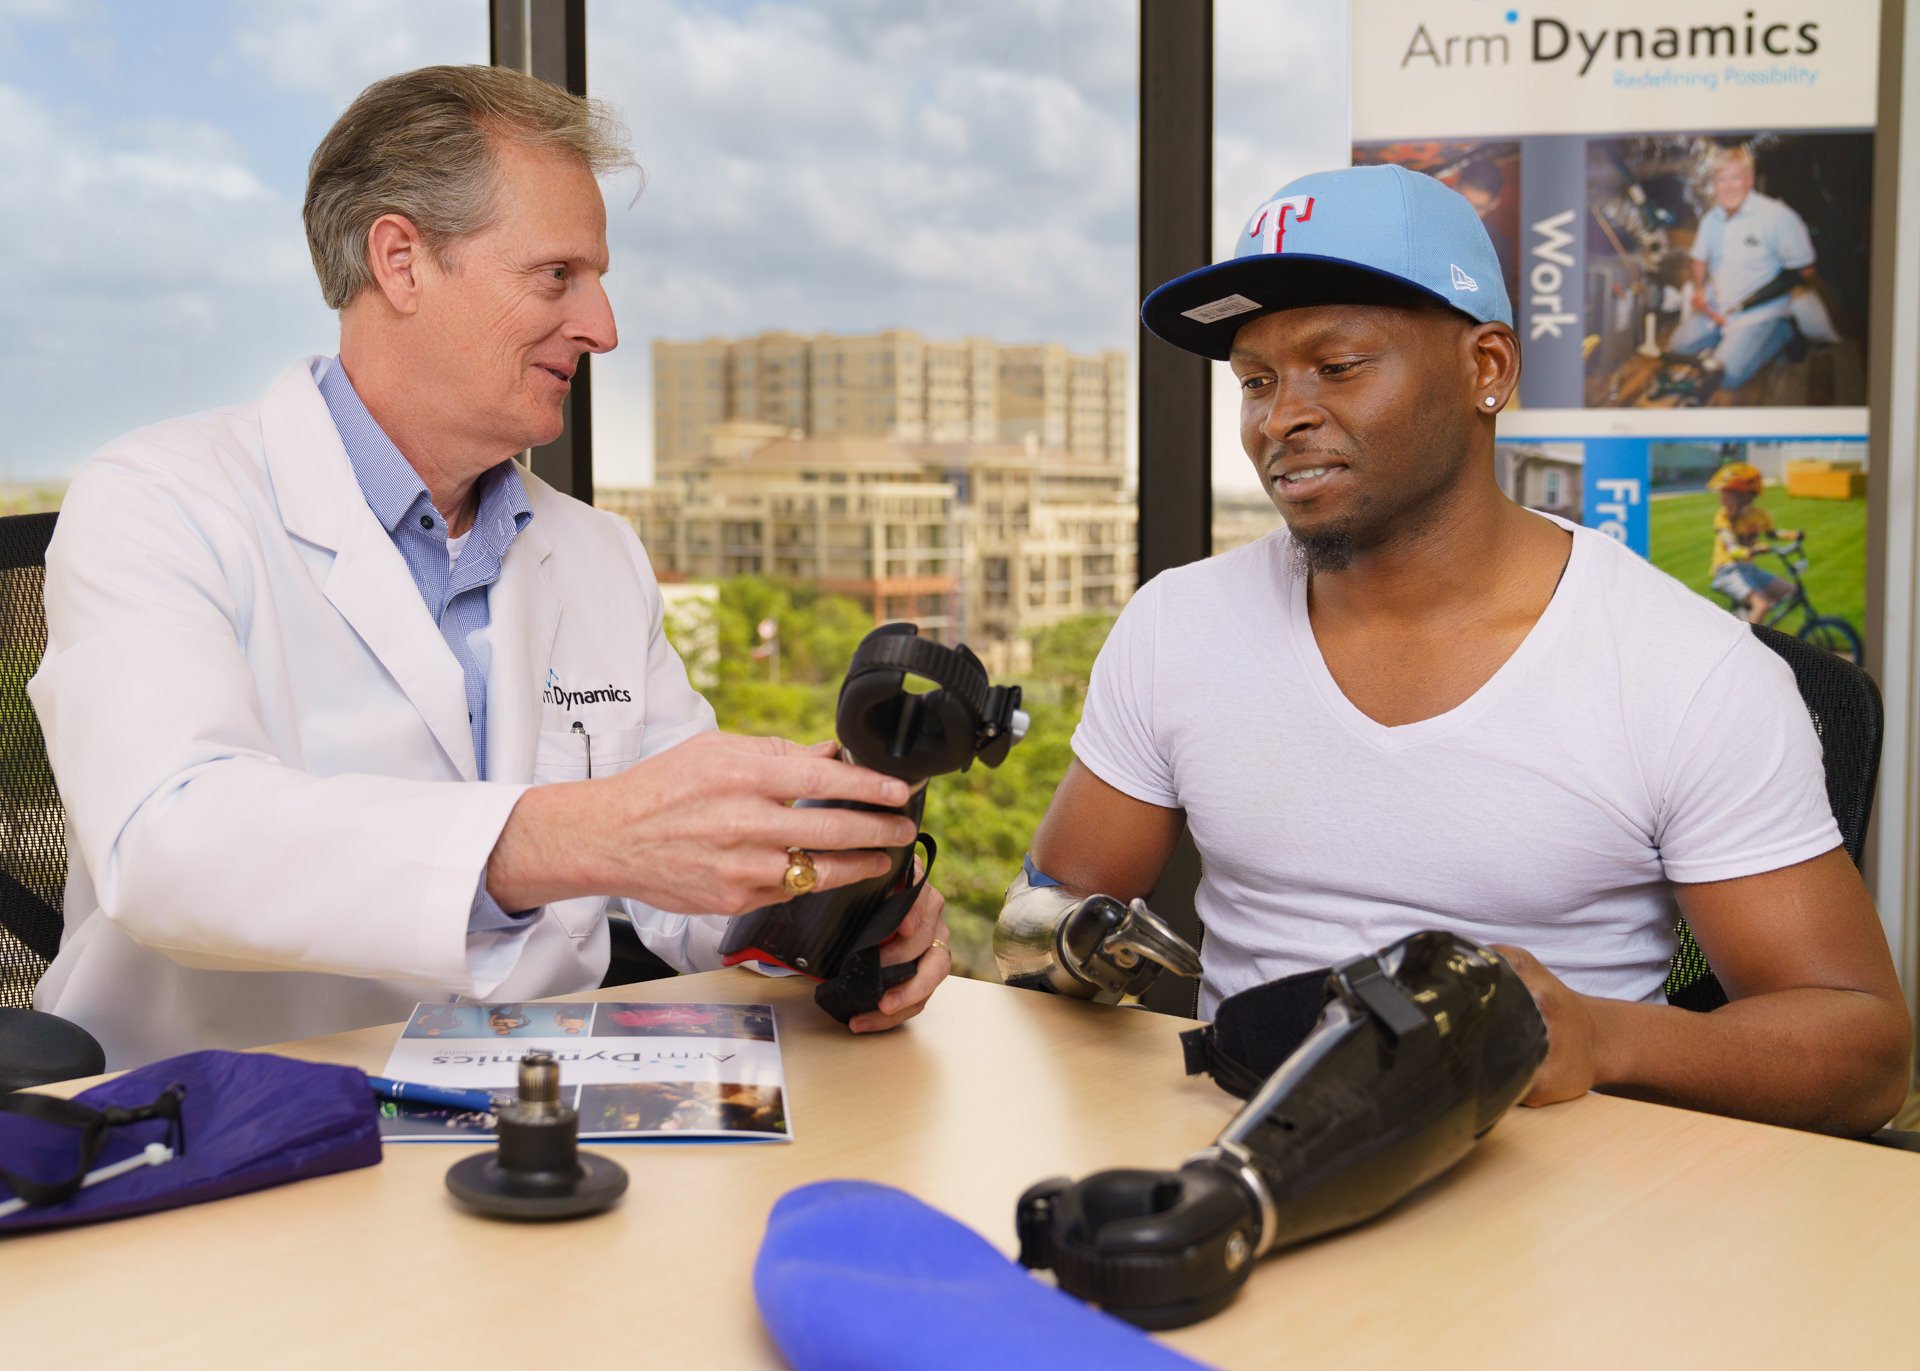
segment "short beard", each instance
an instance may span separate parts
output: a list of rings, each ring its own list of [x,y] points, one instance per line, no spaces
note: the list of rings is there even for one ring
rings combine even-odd
[[[1317,573],[1335,573],[1344,571],[1351,566],[1356,550],[1356,544],[1350,529],[1344,526],[1311,532],[1294,532],[1292,536],[1292,563],[1296,575],[1307,576]]]

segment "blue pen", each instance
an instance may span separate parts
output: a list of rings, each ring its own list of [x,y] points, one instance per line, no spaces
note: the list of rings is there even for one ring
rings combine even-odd
[[[375,1095],[384,1099],[477,1112],[494,1112],[513,1100],[511,1095],[497,1095],[485,1090],[470,1090],[399,1081],[379,1076],[369,1076],[368,1081]]]

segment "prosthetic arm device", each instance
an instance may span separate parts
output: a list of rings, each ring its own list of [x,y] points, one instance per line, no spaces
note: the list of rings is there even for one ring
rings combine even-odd
[[[1004,981],[1007,985],[1109,1003],[1144,993],[1163,969],[1191,979],[1201,972],[1199,954],[1138,898],[1127,905],[1107,894],[1079,894],[1057,885],[1034,884],[1025,868],[1010,887],[995,927],[993,951]]]
[[[1807,284],[1803,271],[1798,269],[1782,269],[1776,276],[1741,300],[1736,307],[1735,313],[1742,312],[1790,294],[1797,287]]]
[[[975,758],[997,767],[1028,727],[1019,686],[990,686],[985,668],[963,644],[949,648],[919,637],[913,623],[893,623],[876,628],[856,649],[837,702],[836,727],[843,759],[907,781],[914,789],[900,811],[919,824],[924,810],[926,781],[934,776],[968,769]],[[864,882],[806,894],[734,919],[721,947],[726,965],[750,961],[774,963],[819,981],[815,1000],[841,1023],[876,1008],[884,990],[912,978],[918,961],[881,968],[878,946],[900,926],[930,872],[937,845],[925,832],[912,843],[892,850],[889,872]],[[922,694],[908,691],[904,681],[909,674],[938,687]],[[912,856],[916,846],[927,849],[926,868],[913,880]],[[800,800],[801,806],[839,802]]]
[[[1448,933],[1428,930],[1332,969],[1272,983],[1225,1001],[1216,1024],[1187,1035],[1189,1071],[1208,1069],[1229,1091],[1258,1080],[1250,1100],[1213,1143],[1176,1170],[1117,1170],[1040,1182],[1023,1195],[1016,1210],[1022,1265],[1055,1271],[1060,1287],[1144,1328],[1171,1328],[1209,1316],[1228,1304],[1261,1254],[1369,1220],[1460,1160],[1526,1090],[1547,1049],[1546,1027],[1525,985],[1499,956]],[[1291,1036],[1298,1042],[1263,1080],[1253,1067]],[[1322,1006],[1303,1040],[1296,1036],[1314,999]]]

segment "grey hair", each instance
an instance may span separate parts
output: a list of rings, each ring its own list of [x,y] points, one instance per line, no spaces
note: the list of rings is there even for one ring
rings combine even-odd
[[[413,222],[435,259],[445,264],[458,240],[487,227],[496,212],[494,168],[499,140],[576,157],[597,177],[636,166],[624,126],[610,107],[505,67],[444,65],[418,69],[375,82],[358,96],[328,131],[310,161],[303,216],[309,248],[327,307],[340,310],[375,282],[367,260],[367,234],[381,215],[398,214]]]
[[[1707,173],[1710,178],[1726,167],[1737,163],[1743,164],[1750,174],[1757,172],[1756,160],[1750,146],[1743,144],[1717,147],[1707,159]]]

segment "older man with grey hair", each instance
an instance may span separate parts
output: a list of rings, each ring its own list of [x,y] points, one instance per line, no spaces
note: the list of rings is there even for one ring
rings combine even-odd
[[[1792,343],[1795,333],[1794,291],[1813,280],[1816,254],[1806,222],[1792,207],[1755,189],[1756,169],[1753,154],[1746,145],[1720,148],[1708,163],[1708,181],[1713,203],[1702,217],[1690,251],[1692,280],[1687,316],[1676,327],[1666,346],[1671,353],[1692,357],[1711,349],[1716,359],[1707,373],[1727,390],[1739,390]],[[1823,320],[1825,307],[1812,304]],[[1829,321],[1822,337],[1832,337]]]
[[[72,483],[47,564],[48,652],[30,687],[68,814],[72,856],[65,937],[37,1003],[94,1031],[116,1068],[203,1046],[241,1047],[404,1018],[416,1002],[468,997],[520,1000],[596,987],[609,960],[609,908],[619,904],[651,948],[682,971],[717,966],[725,915],[880,874],[914,826],[900,814],[790,804],[800,797],[897,806],[906,787],[816,748],[720,733],[663,634],[661,596],[641,546],[623,521],[555,492],[512,458],[557,436],[580,358],[616,346],[600,175],[634,163],[607,108],[501,68],[436,66],[376,82],[345,111],[312,157],[304,214],[325,300],[341,314],[338,355],[303,359],[257,401],[157,424],[107,444]],[[920,969],[852,1027],[888,1029],[916,1012],[948,970],[940,896],[927,890],[882,956]]]

